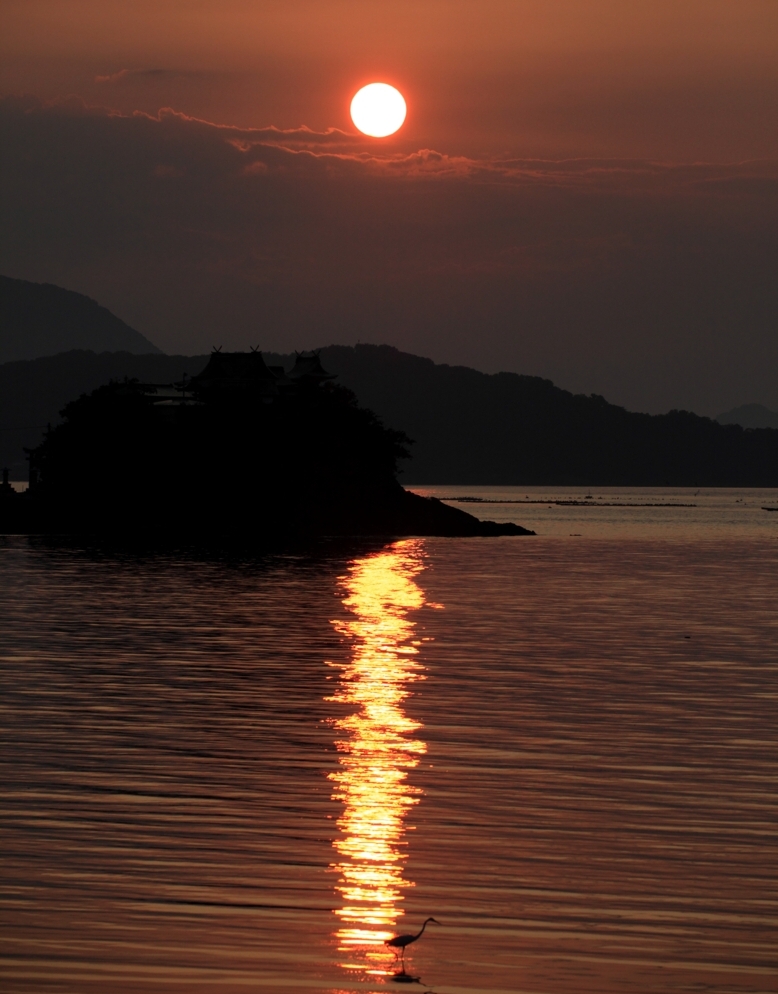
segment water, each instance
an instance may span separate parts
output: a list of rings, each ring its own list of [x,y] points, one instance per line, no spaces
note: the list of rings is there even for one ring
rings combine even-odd
[[[778,489],[695,488],[623,488],[535,487],[411,486],[412,490],[425,496],[434,496],[484,519],[515,522],[536,531],[541,536],[554,537],[686,539],[778,538]]]
[[[405,954],[405,980],[416,976],[438,994],[654,991],[775,992],[778,988],[778,585],[778,547],[767,523],[720,525],[711,536],[682,508],[660,538],[637,518],[647,510],[552,505],[564,515],[619,514],[619,536],[417,540],[321,548],[315,555],[240,562],[124,557],[48,547],[36,539],[0,538],[0,849],[0,986],[4,992],[388,992],[402,969],[382,940],[396,932],[417,931],[429,914],[438,919]],[[548,506],[530,505],[515,519],[538,527]],[[725,508],[728,491],[709,496]]]

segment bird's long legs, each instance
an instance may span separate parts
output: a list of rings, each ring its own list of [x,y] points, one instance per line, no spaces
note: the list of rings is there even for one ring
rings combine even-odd
[[[401,947],[400,954],[395,950],[394,957],[394,966],[396,963],[398,956],[398,954],[401,959],[401,965],[402,973],[405,973],[404,958],[405,947]]]

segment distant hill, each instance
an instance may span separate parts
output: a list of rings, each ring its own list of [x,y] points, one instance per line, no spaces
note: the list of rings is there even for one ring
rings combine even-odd
[[[36,358],[76,349],[113,352],[122,351],[139,354],[161,353],[159,349],[143,336],[89,297],[49,284],[41,284],[0,276],[0,362]]]
[[[680,410],[657,416],[630,412],[598,396],[573,395],[543,378],[507,373],[485,374],[469,368],[443,365],[384,346],[359,345],[353,348],[334,346],[320,350],[324,367],[339,374],[341,381],[355,391],[361,403],[376,411],[389,426],[402,429],[417,442],[403,479],[414,483],[597,485],[778,486],[778,431],[767,429],[749,432]]]
[[[775,412],[760,404],[746,404],[719,415],[714,419],[719,423],[725,425],[735,424],[748,429],[760,429],[765,428],[778,429],[778,412]]]
[[[355,347],[331,346],[320,350],[323,365],[356,393],[359,402],[377,412],[388,427],[404,430],[416,443],[402,479],[414,483],[597,485],[778,486],[778,431],[767,429],[749,431],[679,410],[657,416],[629,412],[597,396],[574,395],[541,378],[507,373],[488,375],[469,368],[443,365],[385,346],[359,345]],[[27,478],[22,445],[33,446],[41,439],[39,426],[20,433],[19,427],[53,424],[65,402],[115,377],[134,376],[145,382],[166,382],[201,371],[209,357],[105,355],[74,351],[61,356],[0,365],[0,461],[13,467],[13,478]],[[267,363],[291,366],[294,356],[263,353]]]

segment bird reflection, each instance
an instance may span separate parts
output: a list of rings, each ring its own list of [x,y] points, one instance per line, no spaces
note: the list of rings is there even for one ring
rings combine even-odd
[[[339,857],[332,867],[340,874],[336,888],[343,905],[336,910],[341,926],[335,933],[343,967],[379,975],[388,973],[385,942],[393,937],[396,921],[402,914],[403,891],[414,884],[404,878],[406,814],[419,800],[420,790],[408,782],[408,772],[418,765],[427,745],[415,735],[421,725],[404,714],[403,705],[413,682],[424,679],[412,612],[424,605],[424,594],[414,579],[423,567],[421,540],[399,541],[384,551],[354,561],[342,581],[349,618],[332,623],[351,643],[349,661],[331,664],[340,670],[338,689],[329,700],[350,707],[350,714],[332,721],[338,733],[339,768],[328,776],[336,785],[332,797],[345,805],[338,821],[339,834],[333,844]]]

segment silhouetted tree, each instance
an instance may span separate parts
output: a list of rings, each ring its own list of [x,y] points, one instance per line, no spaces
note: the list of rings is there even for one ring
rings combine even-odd
[[[40,497],[62,518],[102,530],[206,533],[215,529],[242,532],[266,528],[270,521],[279,529],[320,531],[328,526],[336,530],[365,510],[397,497],[401,489],[396,480],[397,460],[408,455],[406,435],[384,427],[373,413],[358,406],[353,392],[332,383],[295,385],[269,400],[251,392],[222,392],[203,401],[167,403],[135,379],[108,384],[65,406],[62,424],[50,430],[31,458],[40,480]]]

